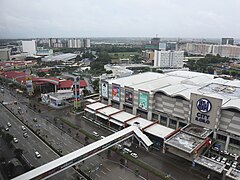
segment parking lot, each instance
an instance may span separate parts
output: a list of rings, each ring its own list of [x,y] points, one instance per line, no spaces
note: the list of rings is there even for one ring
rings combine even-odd
[[[205,156],[209,157],[210,158],[215,161],[225,165],[225,169],[229,169],[231,167],[240,170],[239,155],[234,153],[235,154],[230,153],[227,151],[220,149],[219,145],[217,144],[218,143],[214,144]]]

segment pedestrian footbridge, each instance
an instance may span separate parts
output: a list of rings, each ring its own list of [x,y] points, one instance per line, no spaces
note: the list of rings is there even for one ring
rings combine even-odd
[[[37,179],[46,179],[60,172],[89,158],[125,140],[131,137],[136,137],[137,140],[148,150],[149,146],[153,144],[149,138],[144,134],[142,132],[138,127],[134,126],[130,126],[130,127],[124,129],[106,137],[106,138],[99,140],[80,149],[59,158],[41,166],[17,177],[13,179],[16,180]]]

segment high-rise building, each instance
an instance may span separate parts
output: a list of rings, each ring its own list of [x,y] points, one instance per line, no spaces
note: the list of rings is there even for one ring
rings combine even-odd
[[[177,51],[178,50],[178,46],[177,42],[160,42],[159,45],[159,50],[163,50],[166,51],[170,50],[173,51]]]
[[[29,55],[36,55],[36,41],[34,40],[28,41],[24,40],[26,41],[22,41],[22,50],[23,52],[28,54]]]
[[[86,48],[90,48],[91,44],[90,46],[90,39],[89,38],[85,38],[84,40],[83,38],[84,47]]]
[[[212,54],[215,55],[220,55],[222,57],[236,58],[240,58],[240,46],[228,45],[214,45],[213,48]]]
[[[0,62],[1,60],[6,61],[10,60],[10,49],[6,48],[4,49],[0,49]]]
[[[214,45],[206,44],[191,43],[187,43],[186,47],[186,51],[190,54],[197,54],[202,55],[211,54],[212,52],[212,46]]]
[[[184,51],[161,51],[155,50],[154,53],[154,66],[158,67],[167,68],[182,68],[183,66],[184,55]]]
[[[221,45],[233,45],[234,43],[234,39],[232,38],[222,38],[221,41]]]
[[[152,44],[150,45],[157,45],[158,46],[160,42],[160,38],[156,37],[154,38],[152,38],[150,43]]]
[[[68,47],[71,48],[79,48],[83,47],[83,42],[82,41],[84,40],[80,39],[74,39],[76,38],[72,39],[68,39]]]

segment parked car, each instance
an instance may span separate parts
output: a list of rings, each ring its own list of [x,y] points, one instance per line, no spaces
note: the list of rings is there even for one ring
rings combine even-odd
[[[130,155],[134,158],[138,158],[138,155],[135,153],[131,153]]]
[[[105,137],[106,136],[101,136],[101,139],[104,139]]]
[[[222,158],[220,156],[215,160],[218,162],[220,162]]]
[[[37,118],[33,118],[33,121],[36,122],[37,122]]]
[[[11,127],[11,123],[9,121],[7,124],[8,127]]]
[[[5,127],[5,131],[9,131],[9,128],[7,127]]]
[[[99,137],[99,134],[97,132],[93,131],[93,133],[92,133],[95,137]]]
[[[221,163],[225,164],[227,160],[227,158],[223,157],[221,161]]]
[[[237,160],[236,162],[235,160],[232,165],[233,168],[236,168],[238,164]]]
[[[228,160],[226,163],[227,166],[231,166],[232,162],[231,160]]]
[[[211,158],[211,159],[215,160],[219,157],[217,155],[213,155]]]

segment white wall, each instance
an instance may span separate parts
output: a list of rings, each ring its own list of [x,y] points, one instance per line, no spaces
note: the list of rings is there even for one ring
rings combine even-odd
[[[29,55],[36,55],[36,44],[35,40],[30,40],[32,41],[22,41],[22,46],[23,52],[25,52]]]

